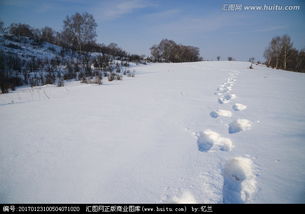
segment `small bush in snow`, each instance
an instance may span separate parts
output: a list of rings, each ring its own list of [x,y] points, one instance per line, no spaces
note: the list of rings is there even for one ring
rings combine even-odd
[[[60,78],[57,83],[57,87],[63,87],[64,86],[64,82],[63,78]]]
[[[102,79],[98,74],[95,78],[95,79],[93,83],[100,85],[102,84]]]
[[[89,83],[87,78],[84,76],[81,78],[81,83],[85,83],[88,84]]]
[[[127,77],[131,77],[132,75],[130,71],[128,69],[127,73]]]
[[[116,71],[116,73],[120,73],[121,71],[121,70],[120,66],[117,66]]]
[[[9,87],[10,87],[8,82],[1,78],[1,75],[0,77],[0,85],[1,93],[8,93],[9,91]]]
[[[108,76],[108,81],[112,81],[115,80],[116,76],[114,73],[110,73]]]
[[[31,77],[33,78],[30,78],[29,82],[31,87],[39,86],[39,82],[37,78],[35,77]]]
[[[133,70],[131,74],[131,77],[135,77],[135,70]]]
[[[123,76],[121,75],[115,75],[117,76],[117,80],[122,80],[123,78]]]
[[[50,73],[49,72],[46,76],[45,80],[45,84],[54,84],[55,82],[55,75],[54,75]]]

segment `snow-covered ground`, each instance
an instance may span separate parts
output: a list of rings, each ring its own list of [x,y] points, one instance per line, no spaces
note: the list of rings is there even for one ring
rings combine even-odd
[[[89,85],[72,82],[66,83],[65,87],[46,86],[35,88],[19,88],[16,92],[0,95],[0,203],[47,202],[105,202],[214,203],[305,203],[305,98],[305,74],[270,69],[263,66],[254,66],[253,70],[248,69],[250,63],[242,62],[198,62],[196,63],[165,64],[154,64],[136,67],[136,78],[126,78],[122,81],[106,82],[102,85]]]

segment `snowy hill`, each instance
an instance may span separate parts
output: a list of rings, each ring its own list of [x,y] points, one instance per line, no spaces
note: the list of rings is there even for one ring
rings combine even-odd
[[[93,84],[102,84],[102,79],[107,78],[115,80],[122,80],[123,76],[134,77],[134,72],[130,68],[139,63],[146,64],[144,58],[137,55],[128,54],[116,45],[112,45],[106,46],[102,44],[96,44],[97,51],[92,47],[85,51],[77,51],[65,46],[58,42],[59,46],[46,42],[46,41],[23,36],[17,36],[1,33],[0,38],[0,94],[7,93],[15,90],[17,86],[42,86],[54,84],[60,87],[64,86],[65,80],[69,81],[74,80],[80,80],[84,83]]]
[[[1,119],[0,140],[0,202],[4,203],[47,202],[86,202],[189,203],[305,203],[305,166],[305,118],[304,114],[305,100],[303,95],[305,78],[303,74],[270,69],[259,65],[250,70],[247,62],[198,62],[173,64],[162,63],[135,67],[137,74],[136,78],[126,78],[121,83],[105,81],[104,85],[88,85],[72,81],[59,88],[51,85],[31,88],[23,87],[11,93],[0,95],[0,115]]]
[[[41,59],[47,58],[49,59],[60,56],[62,49],[62,48],[56,45],[48,43],[49,42],[39,42],[41,43],[36,42],[29,38],[25,37],[18,38],[18,37],[1,33],[0,36],[0,50],[4,52],[5,53],[19,56],[20,58],[27,59],[33,57],[35,57]]]

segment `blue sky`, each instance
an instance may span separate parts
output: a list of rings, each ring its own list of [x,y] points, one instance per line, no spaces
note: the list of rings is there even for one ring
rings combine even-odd
[[[94,15],[97,24],[98,42],[107,44],[114,42],[124,49],[131,53],[144,54],[149,55],[149,49],[153,44],[157,44],[164,37],[186,45],[193,45],[199,47],[202,55],[205,59],[215,59],[218,55],[225,59],[230,56],[240,60],[247,60],[252,56],[259,60],[263,60],[263,51],[273,36],[288,34],[292,39],[296,48],[305,48],[305,0],[299,0],[226,0],[48,0],[0,0],[0,19],[7,25],[13,22],[25,23],[38,28],[49,26],[61,32],[64,18],[77,12],[88,12]],[[302,10],[296,11],[224,11],[223,6],[231,3],[246,5],[300,5]]]

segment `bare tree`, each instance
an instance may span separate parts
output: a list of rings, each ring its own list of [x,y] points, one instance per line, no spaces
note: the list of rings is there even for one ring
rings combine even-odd
[[[293,45],[293,43],[291,41],[290,37],[287,35],[285,35],[281,37],[280,41],[281,53],[283,60],[283,69],[287,70],[287,58],[289,57],[289,53]]]
[[[298,54],[297,50],[294,50],[293,45],[289,36],[285,35],[281,37],[278,36],[273,38],[264,53],[264,57],[266,58],[266,62],[267,66],[271,66],[276,68],[279,69],[291,70],[295,69],[295,65],[297,56]],[[290,63],[290,65],[287,64]]]
[[[233,61],[234,60],[233,57],[228,57],[228,61]]]
[[[305,49],[303,49],[299,51],[297,59],[296,67],[296,71],[305,73]]]
[[[274,38],[273,38],[270,45],[272,56],[272,58],[275,58],[275,68],[277,69],[279,68],[279,64],[281,49],[281,39],[280,37],[276,37]]]
[[[151,56],[152,55],[154,60],[156,61],[160,61],[161,57],[161,50],[160,52],[159,47],[158,45],[154,45],[150,48],[151,52]]]
[[[92,15],[86,12],[82,14],[76,13],[70,17],[68,15],[64,21],[64,26],[62,34],[65,43],[70,47],[77,47],[77,50],[82,51],[82,49],[83,45],[87,43],[94,42],[97,35],[96,33],[96,29],[97,25]]]
[[[45,27],[41,29],[41,39],[44,41],[46,41],[50,43],[54,43],[55,41],[56,33],[52,28],[48,27]]]
[[[199,55],[199,48],[192,46],[187,46],[179,44],[176,44],[173,40],[163,39],[158,45],[154,45],[149,49],[151,50],[151,54],[155,60],[155,61],[176,62],[189,62],[202,60],[202,59]]]
[[[3,33],[5,32],[5,29],[4,22],[0,20],[0,32]]]
[[[28,37],[33,38],[33,36],[34,36],[32,27],[26,24],[20,24],[20,23],[18,24],[14,23],[10,25],[9,29],[9,33],[19,37],[21,36],[25,36]]]
[[[268,67],[271,66],[272,57],[272,53],[270,47],[268,48],[266,48],[264,52],[264,56],[266,60],[266,63]]]

